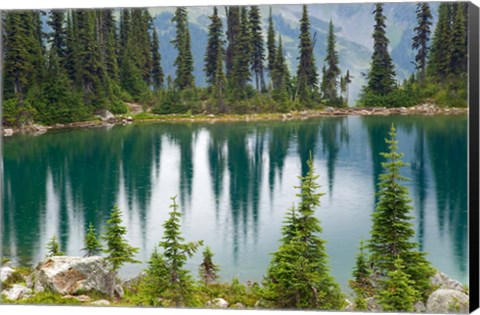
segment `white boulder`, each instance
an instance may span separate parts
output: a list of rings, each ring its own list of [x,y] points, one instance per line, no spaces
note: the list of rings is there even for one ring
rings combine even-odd
[[[114,294],[115,280],[116,274],[108,269],[107,264],[103,258],[98,256],[90,257],[79,257],[58,256],[54,257],[50,257],[39,265],[36,269],[33,276],[35,290],[41,291],[41,288],[48,288],[54,292],[64,295],[71,294],[83,293],[95,290],[111,296]]]

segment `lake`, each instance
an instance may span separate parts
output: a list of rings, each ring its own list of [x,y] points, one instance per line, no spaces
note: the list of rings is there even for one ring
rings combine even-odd
[[[187,241],[203,240],[215,252],[214,261],[220,266],[222,281],[238,277],[242,280],[262,281],[273,251],[278,247],[282,222],[287,209],[298,202],[297,194],[298,176],[306,174],[308,156],[312,153],[322,195],[321,204],[316,213],[320,220],[333,275],[346,291],[360,239],[369,239],[370,218],[375,206],[376,181],[382,170],[380,153],[388,150],[385,141],[392,123],[396,125],[399,148],[408,164],[401,173],[412,180],[403,183],[408,187],[412,201],[416,241],[436,268],[463,283],[468,283],[467,143],[467,116],[408,116],[332,117],[299,121],[216,123],[141,123],[124,126],[51,132],[40,136],[16,136],[5,138],[4,145],[3,253],[17,264],[35,265],[45,257],[47,241],[55,234],[59,237],[61,249],[69,255],[82,255],[83,239],[90,221],[101,231],[113,205],[121,207],[130,243],[141,249],[136,257],[144,263],[126,266],[120,271],[123,277],[132,277],[145,268],[151,253],[162,237],[162,225],[168,216],[171,197],[176,196],[182,213],[182,232]],[[202,254],[198,253],[189,261],[188,267],[196,277]]]

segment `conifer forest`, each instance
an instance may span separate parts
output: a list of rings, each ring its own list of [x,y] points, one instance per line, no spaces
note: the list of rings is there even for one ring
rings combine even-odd
[[[0,242],[0,302],[8,304],[43,304],[161,307],[454,313],[468,312],[467,176],[468,26],[468,2],[424,2],[405,4],[357,4],[75,9],[2,11],[4,168],[3,232]]]

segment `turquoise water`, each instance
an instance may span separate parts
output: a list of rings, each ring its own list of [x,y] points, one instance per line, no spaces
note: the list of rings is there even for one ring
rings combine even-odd
[[[298,201],[294,187],[299,184],[298,176],[307,173],[306,161],[311,150],[323,195],[317,213],[323,229],[322,236],[326,241],[332,273],[345,289],[350,277],[359,241],[369,237],[370,217],[375,205],[376,180],[381,172],[382,153],[387,149],[384,140],[393,122],[397,126],[400,151],[405,154],[403,160],[411,164],[401,172],[412,180],[407,183],[412,201],[416,240],[437,268],[464,283],[468,281],[467,191],[467,116],[433,116],[341,117],[279,122],[217,123],[148,123],[102,128],[52,132],[39,136],[13,136],[4,140],[4,204],[2,244],[4,255],[11,257],[17,263],[34,265],[46,255],[45,245],[53,234],[58,235],[63,250],[70,255],[80,255],[85,231],[91,221],[99,230],[108,217],[110,209],[116,204],[122,209],[130,243],[140,248],[137,258],[145,263],[162,236],[162,224],[167,217],[171,197],[176,195],[182,212],[182,231],[187,240],[203,240],[215,253],[214,260],[220,265],[222,278],[227,281],[236,276],[243,280],[261,280],[270,259],[270,253],[276,250],[285,211]],[[121,271],[123,277],[133,276],[147,265],[143,263],[125,266]],[[196,274],[202,255],[196,254],[187,266]]]

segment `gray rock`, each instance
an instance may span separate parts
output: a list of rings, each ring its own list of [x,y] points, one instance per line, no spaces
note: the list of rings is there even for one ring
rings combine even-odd
[[[98,300],[91,303],[92,305],[101,306],[106,306],[110,305],[110,302],[107,300],[105,300],[101,299],[103,300]]]
[[[88,291],[95,290],[111,296],[114,294],[115,280],[116,274],[108,269],[107,264],[103,258],[98,256],[90,257],[79,257],[58,256],[54,257],[50,257],[39,265],[36,269],[33,276],[34,280],[34,287],[36,292],[40,291],[44,288],[48,288],[54,292],[62,295],[83,293]]]
[[[40,293],[45,291],[45,287],[39,282],[34,282],[34,284],[33,289],[35,293]]]
[[[3,132],[4,136],[12,136],[14,133],[13,129],[9,128],[5,128],[7,129],[3,129]]]
[[[12,268],[8,266],[5,266],[0,268],[0,281],[4,282],[13,274],[15,270]]]
[[[111,122],[115,121],[115,117],[110,111],[106,110],[100,110],[95,113],[102,121]]]
[[[422,313],[426,311],[426,307],[424,303],[420,301],[416,301],[418,302],[415,302],[414,307],[414,311],[418,313]]]
[[[426,307],[426,313],[469,313],[469,298],[466,294],[456,290],[448,289],[438,289],[431,294],[428,299]]]
[[[216,308],[226,308],[230,305],[229,304],[227,301],[222,298],[216,298],[207,302],[206,306]]]
[[[16,301],[23,298],[27,298],[32,296],[32,290],[22,285],[14,284],[11,289],[2,291],[1,295],[5,297],[7,299],[12,301]]]
[[[450,278],[445,274],[441,272],[437,272],[430,280],[431,284],[437,289],[449,289],[459,291],[466,294],[464,286],[459,282],[455,280]]]
[[[117,284],[116,284],[114,288],[114,295],[120,298],[123,298],[124,296],[124,291],[121,285]]]

